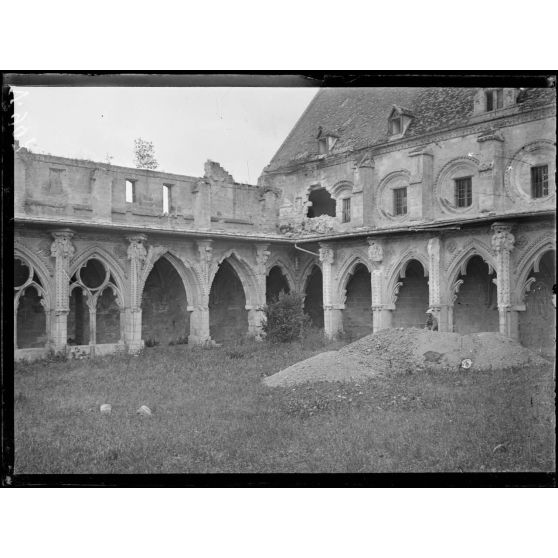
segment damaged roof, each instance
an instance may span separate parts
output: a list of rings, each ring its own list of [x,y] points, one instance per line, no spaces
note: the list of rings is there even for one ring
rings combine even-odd
[[[377,88],[325,88],[320,90],[311,102],[264,171],[271,171],[315,158],[318,154],[317,136],[319,128],[338,138],[331,152],[337,154],[384,143],[388,140],[388,120],[395,106],[413,117],[404,137],[412,137],[453,126],[466,124],[473,114],[473,103],[477,88],[424,88],[381,87]],[[530,88],[519,91],[517,102],[528,108],[556,101],[554,89],[536,89]]]

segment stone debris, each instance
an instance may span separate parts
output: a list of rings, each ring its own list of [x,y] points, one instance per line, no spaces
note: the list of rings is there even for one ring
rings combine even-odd
[[[145,405],[142,405],[136,412],[141,415],[144,416],[151,416],[152,414],[152,412],[150,408]]]
[[[494,332],[479,333],[464,335],[411,328],[396,328],[383,330],[365,337],[338,350],[321,353],[291,366],[263,380],[269,387],[292,385],[308,382],[329,381],[355,381],[376,376],[387,376],[395,374],[412,374],[426,369],[437,370],[476,372],[518,366],[544,364],[546,360],[511,339]]]
[[[103,414],[111,414],[112,408],[113,407],[109,404],[102,404],[100,407],[100,412]]]

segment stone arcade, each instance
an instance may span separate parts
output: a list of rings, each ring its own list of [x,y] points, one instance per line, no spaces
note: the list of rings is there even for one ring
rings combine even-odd
[[[302,292],[311,320],[331,338],[343,331],[359,336],[388,327],[423,327],[427,308],[432,307],[442,331],[470,332],[498,331],[543,354],[553,354],[555,334],[551,290],[555,280],[555,95],[552,89],[379,88],[375,89],[324,89],[318,93],[259,179],[257,186],[237,183],[219,164],[207,161],[204,177],[199,178],[32,153],[16,145],[15,166],[15,245],[14,342],[16,359],[42,357],[49,351],[101,355],[119,350],[133,352],[152,344],[222,342],[239,334],[260,335],[265,304],[282,290]]]

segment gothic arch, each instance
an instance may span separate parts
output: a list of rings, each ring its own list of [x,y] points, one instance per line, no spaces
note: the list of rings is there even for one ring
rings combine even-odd
[[[296,288],[296,282],[294,278],[294,274],[291,266],[287,265],[284,259],[279,256],[271,256],[266,265],[266,274],[267,276],[273,267],[279,267],[283,273],[286,278],[290,288],[293,293]]]
[[[162,258],[166,259],[176,271],[182,280],[189,306],[193,306],[201,304],[202,298],[202,293],[200,289],[202,282],[195,268],[172,250],[164,247],[150,247],[145,264],[142,271],[140,281],[138,287],[138,300],[141,301],[146,281],[157,262]]]
[[[321,263],[317,257],[315,258],[309,258],[303,266],[300,271],[298,277],[298,291],[304,295],[306,284],[311,273],[314,265],[318,267],[322,271]]]
[[[521,304],[524,298],[525,294],[529,287],[528,280],[530,274],[532,270],[538,273],[540,260],[546,252],[556,250],[556,241],[554,237],[547,235],[542,235],[533,241],[526,249],[519,260],[517,268],[518,272],[515,291],[514,292],[514,298],[516,302]]]
[[[460,285],[455,284],[460,274],[465,275],[469,260],[475,256],[480,256],[489,268],[489,274],[495,273],[496,267],[496,263],[491,251],[483,242],[476,240],[472,240],[465,245],[452,259],[448,266],[446,274],[447,281],[446,282],[448,299],[450,301],[455,292],[455,288],[459,289]]]
[[[50,313],[51,303],[49,296],[48,284],[45,280],[43,273],[35,263],[37,258],[30,254],[23,254],[21,250],[14,253],[14,260],[18,260],[27,268],[26,277],[14,284],[14,307],[13,323],[14,349],[36,348],[36,343],[41,343],[42,348],[48,347],[50,340]],[[29,318],[29,312],[37,313],[37,301],[42,308],[41,317],[33,316]],[[35,304],[31,302],[36,295]],[[37,294],[30,294],[33,290]],[[23,345],[20,338],[24,338]],[[44,334],[44,343],[41,339]]]
[[[408,248],[397,261],[396,263],[391,265],[387,274],[388,279],[387,288],[387,292],[397,295],[398,290],[399,278],[405,278],[405,274],[407,266],[412,260],[416,260],[422,265],[424,272],[424,276],[428,278],[429,270],[429,260],[427,256],[413,248]]]
[[[237,250],[233,248],[228,250],[220,256],[218,260],[213,265],[210,273],[209,282],[210,289],[220,264],[225,260],[229,263],[237,274],[243,287],[246,300],[246,305],[255,307],[265,304],[265,292],[261,293],[261,288],[257,280],[255,271],[251,265],[243,258],[238,254]]]
[[[83,266],[91,259],[97,259],[105,265],[114,278],[116,285],[123,297],[125,292],[126,280],[126,273],[119,261],[103,247],[97,244],[94,244],[89,246],[83,251],[72,259],[70,265],[68,282],[76,271]]]
[[[359,254],[351,254],[344,262],[338,274],[339,279],[338,283],[339,287],[339,302],[344,304],[346,300],[346,291],[349,280],[353,275],[358,265],[363,265],[371,273],[372,270],[367,258]]]
[[[14,259],[20,259],[29,267],[35,270],[42,284],[43,296],[45,307],[45,311],[48,311],[55,306],[53,304],[54,297],[51,282],[51,275],[48,269],[38,257],[28,248],[20,243],[16,243],[14,247]]]

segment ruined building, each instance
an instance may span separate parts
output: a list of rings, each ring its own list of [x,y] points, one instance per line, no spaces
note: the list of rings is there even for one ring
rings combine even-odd
[[[431,307],[442,331],[469,332],[499,331],[542,353],[552,353],[555,332],[551,290],[555,280],[555,90],[541,89],[378,88],[374,89],[322,89],[312,101],[255,185],[239,184],[215,162],[207,162],[203,178],[199,178],[32,153],[21,147],[15,154],[15,293],[14,338],[16,359],[43,356],[48,350],[104,354],[118,350],[136,351],[146,344],[222,342],[239,334],[259,335],[264,317],[263,305],[281,290],[302,292],[311,321],[332,338],[342,330],[356,336],[391,327],[424,327],[426,310]]]

